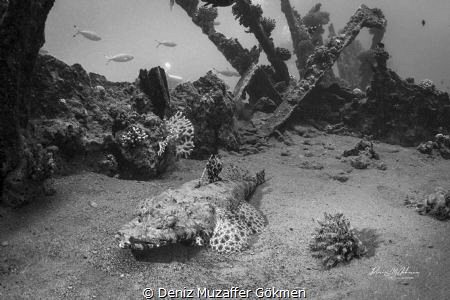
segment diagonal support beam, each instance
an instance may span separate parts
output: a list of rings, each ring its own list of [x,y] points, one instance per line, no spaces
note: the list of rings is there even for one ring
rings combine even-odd
[[[268,137],[276,130],[282,127],[302,101],[305,99],[320,81],[326,73],[330,70],[342,51],[356,38],[363,27],[384,29],[386,25],[386,20],[381,10],[375,8],[371,9],[364,5],[361,6],[350,19],[340,35],[332,38],[323,46],[316,47],[312,55],[308,58],[304,77],[293,90],[289,93],[289,97],[284,99],[274,112],[259,129],[262,135]]]

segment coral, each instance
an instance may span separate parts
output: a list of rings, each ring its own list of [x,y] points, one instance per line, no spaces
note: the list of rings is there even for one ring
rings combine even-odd
[[[192,158],[207,158],[213,153],[217,153],[218,149],[222,148],[235,151],[239,149],[239,137],[234,116],[235,106],[224,82],[217,77],[213,72],[209,72],[204,76],[192,83],[187,83],[179,85],[172,93],[171,97],[173,104],[174,110],[181,110],[187,118],[191,121],[195,131],[194,142],[196,146],[191,155]]]
[[[412,79],[404,80],[396,73],[387,67],[388,54],[383,47],[377,47],[372,50],[374,61],[371,66],[373,75],[370,85],[366,92],[366,97],[347,106],[341,111],[344,123],[363,134],[386,142],[410,147],[431,139],[439,132],[446,134],[450,133],[450,98],[448,94],[433,88],[431,83],[427,81],[425,85],[416,85]],[[425,146],[422,151],[428,151]]]
[[[358,258],[362,256],[367,252],[366,248],[362,243],[351,226],[349,220],[344,217],[342,213],[333,214],[324,213],[325,221],[318,221],[320,227],[318,227],[310,244],[310,248],[313,253],[313,257],[320,258],[324,267],[328,269],[333,267],[342,262],[347,262],[354,258]]]
[[[271,35],[271,34],[275,28],[276,24],[275,19],[264,17],[262,17],[261,20],[261,24],[266,35],[270,37]]]
[[[435,84],[429,79],[422,79],[417,85],[423,89],[428,90],[434,90],[435,88]]]
[[[308,12],[308,14],[303,17],[301,21],[302,25],[306,26],[307,30],[311,36],[311,42],[314,46],[318,46],[323,44],[323,40],[322,35],[325,31],[322,26],[328,24],[330,19],[330,15],[328,12],[320,11],[321,5],[322,4],[318,3]]]
[[[33,182],[27,171],[27,158],[24,153],[27,147],[23,134],[28,135],[27,125],[30,118],[30,106],[29,95],[32,94],[31,85],[35,65],[39,50],[45,42],[44,33],[46,19],[54,3],[54,0],[26,0],[22,1],[10,0],[6,4],[3,0],[0,4],[0,100],[0,164],[1,168],[0,179],[0,192],[2,201],[11,205],[22,204],[31,201],[35,196],[32,191],[28,193],[21,193],[32,185],[39,189],[42,182]]]
[[[164,122],[164,129],[167,135],[163,141],[159,142],[159,146],[158,155],[162,156],[168,144],[173,143],[175,144],[175,152],[177,156],[182,156],[186,157],[190,155],[194,148],[194,128],[190,120],[189,120],[179,111],[173,116],[168,120]]]
[[[242,75],[255,64],[259,61],[260,49],[256,46],[249,50],[244,48],[237,39],[229,38],[215,29],[214,24],[214,20],[217,16],[217,8],[213,7],[202,7],[198,8],[198,0],[176,0],[175,2],[184,9],[193,22],[202,29],[202,32],[207,35],[217,48],[224,56],[229,63]]]
[[[254,5],[248,0],[236,0],[236,1],[232,8],[232,13],[242,26],[248,28],[248,32],[253,33],[258,41],[261,47],[265,53],[275,72],[274,81],[277,82],[289,82],[289,74],[287,66],[277,53],[274,43],[270,36],[270,35],[275,25],[275,20],[262,17],[263,12],[260,5]]]
[[[114,155],[112,154],[106,154],[102,160],[98,163],[98,169],[99,172],[111,177],[115,176],[118,172],[118,163]]]
[[[358,156],[362,154],[363,154],[369,157],[367,158],[379,160],[379,155],[375,151],[373,145],[373,143],[365,140],[360,140],[355,146],[354,148],[349,150],[345,150],[343,153],[343,157],[354,156]]]
[[[360,140],[353,149],[347,150],[344,151],[342,156],[347,157],[351,156],[350,161],[351,166],[357,169],[366,169],[370,166],[376,167],[381,170],[386,170],[387,168],[384,162],[379,162],[380,157],[378,153],[375,152],[373,145],[373,143],[365,140]]]
[[[410,207],[414,207],[419,214],[424,215],[429,215],[434,217],[439,220],[443,221],[449,219],[450,219],[450,190],[446,190],[441,187],[436,187],[434,192],[426,196],[412,195],[408,195],[405,201],[405,205]],[[419,197],[419,200],[416,199]]]
[[[421,143],[417,148],[418,151],[425,154],[433,154],[434,149],[435,150],[445,159],[450,159],[450,136],[439,133],[435,136],[433,141],[428,141],[424,143]]]
[[[148,136],[146,132],[141,128],[137,126],[133,125],[128,128],[128,129],[120,138],[120,142],[123,147],[137,147],[143,145],[144,143],[148,138]]]
[[[291,54],[289,50],[284,48],[277,47],[276,50],[277,55],[284,61],[286,61],[290,59],[291,58]]]
[[[350,19],[340,36],[331,38],[325,45],[317,48],[311,56],[307,59],[307,63],[304,74],[303,80],[288,92],[292,94],[288,97],[279,105],[275,111],[260,127],[261,133],[265,136],[271,135],[289,119],[300,104],[309,94],[317,84],[321,80],[328,74],[334,63],[338,59],[339,55],[355,38],[363,27],[375,27],[384,28],[386,21],[377,10],[370,9],[364,5],[361,6]]]
[[[261,232],[267,222],[264,215],[246,201],[250,197],[257,187],[265,181],[265,175],[262,171],[247,180],[232,181],[226,180],[218,181],[204,185],[198,185],[198,180],[191,181],[174,190],[169,189],[154,197],[145,200],[140,207],[138,216],[122,227],[116,237],[121,248],[131,248],[135,250],[146,250],[160,247],[168,244],[181,242],[199,245],[209,244],[213,250],[223,253],[239,251],[249,246],[249,238],[251,234]]]

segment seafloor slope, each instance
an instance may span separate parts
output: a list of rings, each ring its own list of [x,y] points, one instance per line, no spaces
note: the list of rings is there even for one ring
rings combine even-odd
[[[163,178],[149,182],[120,180],[93,173],[82,173],[56,179],[57,194],[33,203],[19,210],[1,209],[0,214],[0,299],[142,299],[141,292],[145,287],[158,288],[228,288],[235,286],[251,289],[260,287],[305,288],[309,299],[445,299],[450,293],[448,272],[450,244],[448,237],[450,223],[420,215],[403,205],[406,195],[412,191],[431,192],[437,186],[447,184],[450,179],[450,161],[424,156],[414,149],[375,143],[375,148],[388,168],[384,171],[376,169],[354,170],[337,158],[345,150],[353,147],[358,140],[354,138],[322,134],[310,130],[309,138],[293,135],[290,147],[275,141],[265,152],[244,157],[228,155],[223,159],[253,169],[266,168],[269,181],[258,190],[251,201],[267,215],[269,222],[267,229],[255,240],[250,249],[238,254],[223,255],[204,249],[175,246],[163,248],[136,259],[129,250],[120,250],[114,240],[115,231],[124,223],[131,219],[140,201],[146,197],[200,176],[205,162],[181,159],[175,171],[166,173]],[[362,240],[369,246],[368,257],[353,260],[350,264],[323,271],[308,250],[308,243],[316,225],[312,218],[323,218],[323,212],[342,211],[360,232]],[[383,275],[369,275],[374,268],[390,271],[394,266],[408,268],[410,272],[420,272],[411,279],[389,278]],[[330,178],[341,172],[350,178],[344,183]],[[324,166],[315,171],[306,166]]]

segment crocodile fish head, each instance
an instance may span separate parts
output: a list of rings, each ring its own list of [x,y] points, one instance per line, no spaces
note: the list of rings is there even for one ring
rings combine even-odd
[[[173,243],[186,242],[197,243],[198,239],[211,234],[214,228],[215,220],[215,209],[210,203],[204,202],[186,202],[178,203],[170,201],[155,201],[148,206],[144,205],[139,215],[120,229],[116,237],[120,247],[125,249],[142,250],[147,250],[161,247]]]

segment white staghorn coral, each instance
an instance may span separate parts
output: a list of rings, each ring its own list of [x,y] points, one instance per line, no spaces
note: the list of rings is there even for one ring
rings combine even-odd
[[[164,122],[165,130],[169,133],[163,141],[159,142],[159,149],[158,154],[159,156],[163,155],[168,144],[172,142],[176,143],[176,156],[182,156],[187,157],[192,152],[194,148],[194,144],[193,140],[194,136],[194,128],[190,120],[189,120],[183,115],[181,111],[179,111],[168,120]]]

